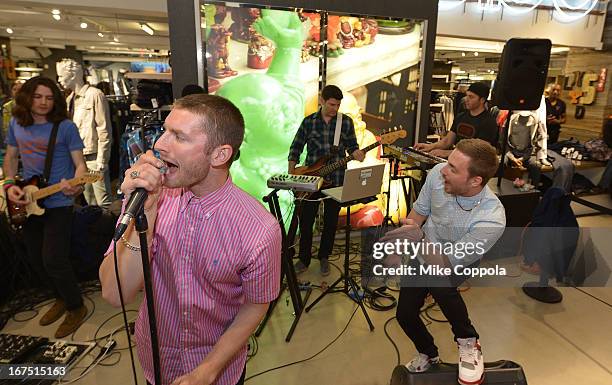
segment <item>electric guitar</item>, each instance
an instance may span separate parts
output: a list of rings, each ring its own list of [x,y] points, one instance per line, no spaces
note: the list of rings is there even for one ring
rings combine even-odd
[[[349,161],[354,160],[353,154],[347,157],[333,163],[327,164],[332,156],[328,155],[317,160],[314,164],[307,166],[296,167],[293,174],[298,175],[310,175],[324,177],[324,178],[340,168],[344,168]],[[394,127],[381,135],[379,140],[366,147],[361,150],[365,153],[373,149],[381,144],[386,145],[394,143],[398,139],[407,137],[407,132],[401,128]],[[330,181],[324,181],[323,188],[329,185]]]
[[[25,194],[23,198],[31,202],[25,205],[17,204],[7,199],[7,205],[9,216],[9,221],[13,226],[17,227],[24,224],[28,216],[33,215],[44,215],[45,209],[39,206],[39,201],[62,190],[62,188],[59,183],[46,187],[43,186],[43,178],[40,176],[35,176],[25,181],[16,181],[16,185],[22,189]],[[102,174],[97,172],[90,171],[88,174],[68,180],[68,182],[72,187],[98,181],[102,179]]]

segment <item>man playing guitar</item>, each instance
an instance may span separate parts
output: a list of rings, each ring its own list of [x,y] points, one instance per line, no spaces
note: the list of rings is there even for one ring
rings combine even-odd
[[[56,297],[55,303],[39,321],[41,326],[49,325],[59,319],[67,311],[66,317],[55,333],[55,338],[62,338],[76,331],[87,314],[70,260],[70,245],[73,211],[73,197],[83,191],[82,186],[71,186],[65,179],[86,175],[87,170],[82,150],[84,146],[76,126],[67,117],[66,102],[57,85],[50,78],[36,77],[27,81],[17,95],[12,119],[9,126],[6,155],[3,168],[6,179],[3,186],[9,201],[14,204],[24,205],[29,203],[24,191],[14,181],[18,168],[19,155],[23,166],[23,178],[28,179],[43,174],[47,156],[47,150],[54,125],[58,127],[48,180],[48,184],[61,183],[62,192],[51,195],[42,202],[46,210],[42,216],[30,215],[23,227],[29,265],[35,273],[35,279],[52,289]]]
[[[340,133],[337,146],[334,146],[338,111],[343,96],[342,92],[337,86],[327,85],[322,91],[319,100],[321,107],[318,111],[304,118],[295,136],[290,148],[288,160],[288,174],[294,174],[296,165],[306,144],[307,148],[306,166],[314,165],[320,157],[331,155],[330,162],[338,161],[345,157],[347,152],[360,162],[364,160],[365,155],[363,151],[359,149],[352,120],[349,116],[342,116],[342,121],[338,122]],[[299,219],[300,235],[299,260],[295,265],[296,272],[301,273],[307,269],[311,259],[312,235],[312,227],[320,204],[321,193],[316,193],[303,202]],[[324,276],[329,275],[329,268],[328,259],[333,247],[340,206],[333,200],[327,198],[324,202],[324,224],[318,256],[320,260],[320,272]],[[327,176],[325,181],[333,187],[342,185],[344,176],[345,168],[340,168]]]

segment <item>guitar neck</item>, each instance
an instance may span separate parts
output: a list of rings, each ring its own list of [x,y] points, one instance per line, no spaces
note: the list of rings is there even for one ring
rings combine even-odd
[[[39,190],[32,194],[34,200],[42,199],[61,191],[62,189],[61,185],[58,183]],[[68,180],[68,183],[73,187],[79,185],[84,184],[83,177],[77,177],[72,179]]]
[[[341,168],[347,165],[347,163],[354,159],[353,154],[341,160],[328,165],[323,167],[318,173],[319,176],[324,177]],[[363,152],[366,153],[372,149],[380,145],[380,141],[376,141],[376,142],[362,149]]]

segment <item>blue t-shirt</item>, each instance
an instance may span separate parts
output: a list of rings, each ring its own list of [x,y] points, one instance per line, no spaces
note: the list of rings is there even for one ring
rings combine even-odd
[[[43,175],[48,144],[53,125],[52,123],[39,124],[23,127],[13,118],[10,123],[6,143],[18,148],[23,167],[23,177],[28,179],[36,175]],[[84,146],[76,126],[71,120],[64,120],[59,124],[49,181],[49,185],[59,183],[62,178],[69,179],[74,178],[75,168],[71,155],[71,151],[82,150]],[[73,206],[73,199],[59,192],[44,199],[44,207],[50,208]]]

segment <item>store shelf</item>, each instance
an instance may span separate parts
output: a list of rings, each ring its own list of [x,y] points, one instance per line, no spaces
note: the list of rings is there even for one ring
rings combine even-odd
[[[129,79],[133,79],[144,80],[142,79],[151,80],[161,80],[172,81],[172,73],[155,73],[135,72],[129,72],[125,74],[125,77]]]
[[[135,104],[131,104],[130,107],[130,111],[136,112],[145,111],[152,111],[156,109],[154,109],[142,108]],[[171,111],[173,107],[172,105],[165,105],[161,107],[156,110],[165,111]]]
[[[44,69],[36,67],[15,67],[16,72],[17,71],[34,72],[42,72]]]
[[[388,35],[378,34],[373,44],[357,48],[345,49],[344,54],[336,58],[328,58],[327,83],[336,85],[345,90],[351,90],[388,76],[418,63],[420,59],[420,45],[421,31],[417,25],[413,32],[401,35]],[[229,61],[230,67],[238,72],[238,76],[251,73],[264,73],[268,70],[257,70],[246,67],[248,45],[229,39]],[[316,57],[312,57],[306,62],[300,64],[300,79],[304,83],[307,97],[315,96],[318,91],[318,61]],[[237,76],[217,80],[223,84]]]

